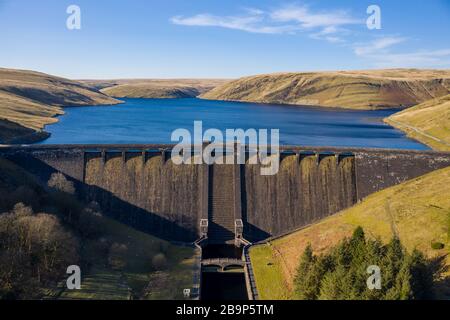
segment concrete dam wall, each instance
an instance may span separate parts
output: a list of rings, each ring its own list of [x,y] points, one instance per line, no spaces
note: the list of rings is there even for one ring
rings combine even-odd
[[[52,146],[9,147],[0,149],[0,155],[9,159],[46,181],[52,172],[59,171],[74,179],[80,196],[89,201],[97,201],[107,215],[141,230],[169,240],[182,241],[193,241],[201,235],[200,221],[209,221],[211,239],[229,241],[236,234],[235,221],[243,220],[243,237],[251,241],[256,241],[286,233],[326,217],[352,205],[372,193],[446,166],[450,166],[450,153],[390,150],[333,148],[281,147],[279,174],[271,176],[261,176],[259,164],[231,165],[201,165],[189,164],[175,165],[170,158],[171,145],[129,145],[67,146]]]
[[[164,161],[161,155],[152,154],[148,159],[142,159],[142,155],[128,154],[125,160],[120,154],[107,153],[105,160],[93,153],[86,154],[85,165],[84,184],[87,185],[87,199],[99,202],[102,206],[104,211],[112,212],[117,219],[131,225],[145,227],[143,230],[157,234],[163,233],[162,236],[167,237],[173,236],[178,240],[192,239],[197,237],[198,215],[201,204],[201,182],[200,172],[201,166],[193,165],[174,165],[171,160]],[[99,188],[108,192],[98,192]],[[129,204],[133,205],[130,209]]]
[[[355,168],[355,158],[351,156],[339,158],[333,154],[320,156],[314,154],[298,156],[293,155],[287,156],[281,161],[278,174],[271,176],[260,176],[259,165],[246,165],[243,189],[243,194],[245,195],[244,210],[245,219],[247,223],[246,238],[255,240],[274,235],[279,235],[291,230],[311,223],[350,206],[357,202]]]

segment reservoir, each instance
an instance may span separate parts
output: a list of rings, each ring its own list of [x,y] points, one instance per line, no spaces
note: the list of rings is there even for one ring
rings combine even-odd
[[[194,121],[203,121],[203,129],[216,128],[225,133],[225,129],[280,129],[280,145],[388,148],[426,150],[428,147],[407,137],[404,133],[383,123],[382,119],[398,111],[392,109],[386,110],[364,111],[314,107],[248,103],[195,99],[121,99],[125,103],[108,106],[66,107],[64,116],[59,117],[58,123],[47,126],[45,130],[51,133],[50,137],[41,144],[104,144],[175,143],[179,141],[171,141],[171,134],[174,129],[183,128],[193,132]]]

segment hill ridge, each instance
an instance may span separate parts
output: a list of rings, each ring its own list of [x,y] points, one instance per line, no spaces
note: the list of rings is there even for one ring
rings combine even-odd
[[[0,144],[17,143],[31,143],[44,139],[49,136],[44,130],[44,126],[59,121],[54,117],[64,114],[62,107],[67,106],[106,105],[116,104],[120,102],[83,83],[35,71],[0,68],[0,125],[2,129],[0,133]]]
[[[302,105],[311,105],[323,107],[333,107],[355,109],[375,109],[404,107],[409,107],[433,98],[439,97],[450,93],[450,70],[402,69],[381,69],[379,70],[342,71],[283,73],[264,74],[237,79],[216,87],[201,95],[200,98],[207,99],[267,103]]]

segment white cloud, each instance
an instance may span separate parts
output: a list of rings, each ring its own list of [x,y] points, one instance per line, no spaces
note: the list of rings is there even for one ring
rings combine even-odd
[[[361,36],[362,31],[366,29],[365,22],[366,15],[362,19],[353,17],[348,11],[342,10],[314,11],[308,6],[291,5],[267,11],[255,8],[246,8],[241,15],[223,16],[213,15],[208,13],[191,16],[177,16],[170,18],[171,22],[178,25],[208,27],[218,27],[254,33],[273,34],[293,34],[299,32],[305,32],[310,38],[329,42],[335,44],[345,44],[351,48],[356,56],[369,60],[375,67],[420,67],[445,66],[450,64],[450,49],[430,51],[415,51],[407,53],[394,53],[393,49],[396,45],[406,42],[409,38],[396,35],[379,37],[365,43],[357,43],[351,44],[350,36]],[[357,25],[362,27],[357,31],[353,28]]]
[[[334,26],[328,26],[323,29],[323,30],[319,33],[323,35],[337,33],[339,30],[336,26],[332,25]]]
[[[347,12],[342,10],[326,12],[316,13],[311,12],[306,6],[288,6],[284,8],[276,10],[271,13],[271,18],[276,21],[281,21],[285,22],[292,21],[299,23],[301,27],[306,28],[318,28],[318,27],[331,29],[335,29],[339,26],[364,23],[363,20],[353,18]]]
[[[375,61],[375,66],[380,68],[401,67],[448,67],[450,64],[450,48],[446,49],[427,51],[419,51],[407,53],[390,53],[383,55],[372,57]]]
[[[334,36],[328,36],[323,38],[325,39],[325,40],[331,43],[342,43],[346,41],[342,39],[342,38]]]
[[[350,31],[344,28],[333,26],[329,26],[324,28],[318,32],[309,34],[311,35],[309,36],[314,39],[321,40],[325,40],[331,43],[342,43],[346,42],[345,37],[346,36],[351,33],[350,32]]]
[[[408,40],[407,38],[394,36],[385,36],[387,37],[378,38],[373,41],[363,45],[359,44],[354,47],[354,53],[358,56],[370,60],[374,66],[380,68],[403,67],[437,67],[448,66],[450,63],[450,49],[419,51],[396,53],[392,51],[392,47]]]
[[[385,52],[388,48],[392,46],[403,42],[407,40],[406,38],[402,37],[388,36],[390,37],[384,37],[378,38],[371,42],[361,45],[357,45],[354,49],[355,54],[359,56],[364,56],[376,54],[381,54]]]
[[[178,25],[193,26],[202,26],[219,27],[255,33],[280,34],[287,33],[291,34],[297,31],[303,31],[314,32],[310,35],[316,39],[323,39],[332,42],[337,42],[341,40],[336,34],[344,30],[342,26],[355,24],[359,23],[363,24],[363,21],[352,17],[345,11],[335,11],[316,13],[312,12],[305,6],[287,6],[277,10],[268,11],[252,8],[246,10],[245,14],[233,16],[219,16],[206,13],[188,17],[180,16],[171,17],[171,22]]]
[[[171,22],[178,25],[193,26],[202,26],[219,27],[255,33],[277,34],[282,33],[288,33],[295,30],[292,26],[286,25],[268,25],[264,24],[264,20],[263,13],[259,11],[251,11],[247,16],[228,16],[222,17],[209,14],[200,14],[190,17],[175,16],[171,18]]]

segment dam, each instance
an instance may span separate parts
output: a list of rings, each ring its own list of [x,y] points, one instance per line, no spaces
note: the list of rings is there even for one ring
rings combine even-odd
[[[167,144],[152,145],[53,145],[4,147],[0,149],[0,155],[20,165],[44,181],[54,172],[60,171],[73,180],[81,197],[86,200],[98,202],[105,213],[118,220],[140,230],[171,241],[192,242],[203,236],[207,236],[211,244],[232,244],[240,238],[255,242],[291,232],[351,206],[372,193],[414,178],[434,170],[450,166],[450,153],[431,151],[286,146],[280,147],[280,164],[278,174],[270,176],[261,176],[259,164],[241,164],[227,165],[187,164],[175,165],[170,158],[173,145]]]
[[[427,173],[450,165],[450,153],[431,151],[416,151],[350,148],[280,146],[278,174],[261,176],[261,164],[252,164],[247,151],[244,164],[174,164],[171,158],[172,145],[64,145],[14,146],[0,148],[0,155],[22,167],[45,183],[54,172],[61,172],[74,182],[79,197],[86,201],[97,201],[106,215],[139,230],[170,241],[194,244],[199,251],[198,271],[195,272],[193,297],[204,299],[259,299],[247,248],[253,243],[287,234],[347,208],[373,193]]]

